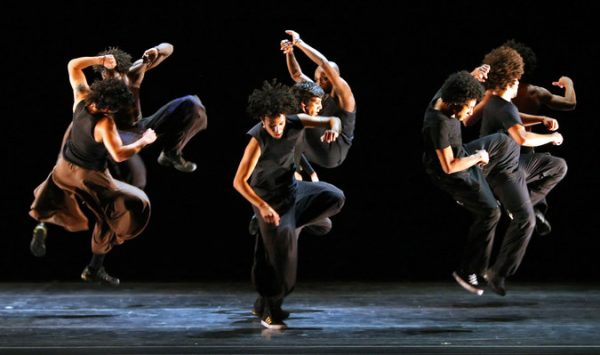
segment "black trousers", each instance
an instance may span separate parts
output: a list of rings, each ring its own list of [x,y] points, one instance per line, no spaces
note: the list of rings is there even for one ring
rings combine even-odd
[[[519,147],[513,139],[502,133],[482,137],[463,146],[470,155],[477,150],[484,149],[489,153],[490,161],[484,168],[472,167],[464,171],[449,175],[429,172],[435,184],[450,194],[455,200],[472,214],[474,219],[469,230],[461,267],[464,272],[482,274],[489,268],[503,277],[512,275],[520,265],[535,225],[535,219],[523,172],[519,168]],[[490,268],[489,264],[496,227],[501,215],[496,197],[513,217],[503,239],[497,259]]]
[[[254,211],[257,218],[261,236],[257,237],[252,274],[252,280],[259,294],[272,302],[279,302],[294,289],[296,281],[297,263],[297,242],[300,231],[304,228],[310,228],[314,226],[318,231],[325,232],[331,230],[331,223],[328,218],[338,213],[344,205],[345,197],[342,191],[333,185],[323,182],[309,182],[299,181],[295,201],[287,211],[280,215],[280,224],[276,226],[272,224],[267,224],[261,217],[258,209],[254,207]]]
[[[196,95],[189,95],[172,100],[160,108],[152,115],[142,118],[138,123],[134,132],[126,131],[120,131],[120,135],[124,143],[128,144],[137,140],[146,129],[150,128],[155,130],[165,153],[180,154],[191,138],[201,131],[207,128],[207,116],[205,107]],[[140,155],[135,155],[128,160],[121,163],[111,163],[109,167],[112,175],[117,178],[141,189],[145,189],[147,172],[145,165]]]
[[[564,159],[550,155],[549,153],[528,153],[521,154],[519,162],[520,168],[524,171],[527,185],[529,191],[532,204],[544,212],[547,208],[545,198],[550,191],[564,178],[568,170],[567,165]]]

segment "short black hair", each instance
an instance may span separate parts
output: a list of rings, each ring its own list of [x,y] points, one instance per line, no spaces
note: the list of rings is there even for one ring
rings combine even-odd
[[[250,116],[259,120],[265,117],[273,117],[282,114],[287,114],[292,113],[296,106],[295,98],[289,87],[274,79],[270,81],[264,81],[261,89],[255,89],[249,97],[248,102],[247,111]]]
[[[303,81],[293,85],[291,89],[293,94],[300,103],[307,103],[314,97],[322,98],[325,94],[324,90],[317,84],[311,81]]]
[[[478,80],[473,77],[468,71],[461,71],[452,74],[446,79],[441,89],[441,97],[444,102],[450,105],[455,105],[460,106],[464,105],[469,101],[474,99],[476,100],[480,100],[484,93],[484,89]]]
[[[119,73],[127,73],[129,69],[132,65],[132,56],[128,53],[124,51],[117,47],[110,47],[105,50],[98,53],[98,56],[113,55],[117,63],[116,67],[110,70],[115,71]],[[95,72],[101,73],[109,70],[105,67],[101,65],[94,65],[93,68]]]
[[[524,70],[524,64],[523,60],[517,51],[507,46],[501,46],[494,49],[484,57],[483,63],[490,65],[491,68],[487,79],[484,84],[487,89],[504,89],[522,77]]]
[[[133,95],[125,83],[121,80],[114,78],[103,80],[97,80],[91,85],[89,94],[86,99],[86,104],[95,104],[96,108],[102,110],[107,109],[112,112],[116,112],[129,108],[133,103]]]
[[[522,58],[524,63],[524,73],[521,80],[527,83],[531,83],[532,78],[534,73],[537,66],[537,57],[534,51],[529,47],[523,43],[512,39],[504,43],[503,45],[511,48],[517,51]]]

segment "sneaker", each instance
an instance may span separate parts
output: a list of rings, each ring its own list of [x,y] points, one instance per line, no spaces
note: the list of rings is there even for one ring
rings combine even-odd
[[[162,151],[159,156],[157,160],[159,164],[169,167],[173,167],[178,170],[182,172],[192,172],[197,169],[197,165],[191,161],[187,161],[180,155],[176,155],[168,154]]]
[[[261,324],[268,329],[279,330],[286,329],[287,325],[285,324],[281,318],[277,317],[270,312],[266,311],[263,315],[261,319]]]
[[[537,209],[535,209],[536,224],[535,229],[538,235],[543,236],[544,236],[550,233],[552,229],[550,224],[549,222],[541,211]]]
[[[458,284],[466,290],[479,296],[483,294],[484,290],[479,287],[479,283],[477,275],[475,273],[471,274],[467,274],[459,273],[455,271],[452,275]]]
[[[45,243],[47,235],[47,229],[44,223],[40,222],[33,230],[33,236],[30,243],[30,250],[33,255],[37,257],[43,257],[46,253],[46,245]]]
[[[259,296],[256,300],[253,307],[252,312],[253,315],[262,318],[264,311],[264,298]],[[290,312],[286,311],[281,308],[281,303],[277,303],[279,304],[273,306],[271,312],[276,315],[277,318],[284,320],[289,318]]]
[[[501,277],[496,274],[492,272],[488,271],[483,276],[491,290],[497,294],[501,296],[505,296],[506,294],[505,283],[505,277]]]
[[[89,265],[82,271],[81,277],[84,281],[91,282],[98,282],[102,284],[105,284],[113,286],[117,286],[120,284],[120,280],[107,274],[104,268],[105,267],[101,267],[97,270],[92,269]]]
[[[248,231],[250,235],[254,236],[258,236],[259,232],[258,220],[257,219],[256,215],[253,215],[249,223]]]

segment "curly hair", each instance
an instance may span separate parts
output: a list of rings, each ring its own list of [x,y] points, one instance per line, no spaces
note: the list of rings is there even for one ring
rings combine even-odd
[[[463,106],[469,101],[474,99],[479,100],[481,99],[484,93],[484,89],[478,80],[473,77],[468,71],[461,71],[450,75],[445,81],[441,89],[441,97],[444,102],[450,105]]]
[[[264,81],[261,89],[255,89],[249,97],[248,100],[247,112],[252,117],[260,120],[266,117],[273,117],[282,114],[289,114],[296,108],[296,100],[289,87],[280,83],[275,78],[270,82]]]
[[[311,81],[302,81],[292,86],[291,90],[297,100],[301,103],[307,103],[314,97],[322,98],[326,94],[321,87],[317,84]]]
[[[494,49],[484,57],[483,63],[491,66],[491,68],[487,79],[484,84],[487,89],[502,89],[506,88],[517,80],[519,80],[523,74],[524,70],[524,63],[522,58],[517,51],[509,47],[501,46]]]
[[[517,51],[522,58],[524,63],[524,73],[522,77],[522,81],[530,83],[534,73],[537,66],[537,57],[534,51],[529,47],[523,43],[512,39],[504,43],[503,46],[509,47]]]
[[[129,108],[133,103],[133,95],[125,83],[121,80],[114,78],[103,80],[97,80],[91,85],[89,94],[86,99],[86,104],[95,104],[96,108],[102,110],[107,109],[112,112],[117,112]]]
[[[117,47],[110,47],[105,50],[98,53],[98,56],[111,55],[115,57],[117,64],[116,68],[110,69],[119,73],[126,73],[132,65],[132,56],[128,53],[124,51]],[[93,65],[93,70],[98,73],[110,70],[101,65]]]

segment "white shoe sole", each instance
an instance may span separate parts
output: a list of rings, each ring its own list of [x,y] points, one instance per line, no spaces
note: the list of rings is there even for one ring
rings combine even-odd
[[[479,296],[481,296],[484,292],[484,290],[475,287],[464,280],[455,272],[453,272],[452,275],[458,284],[465,289],[470,292]]]

